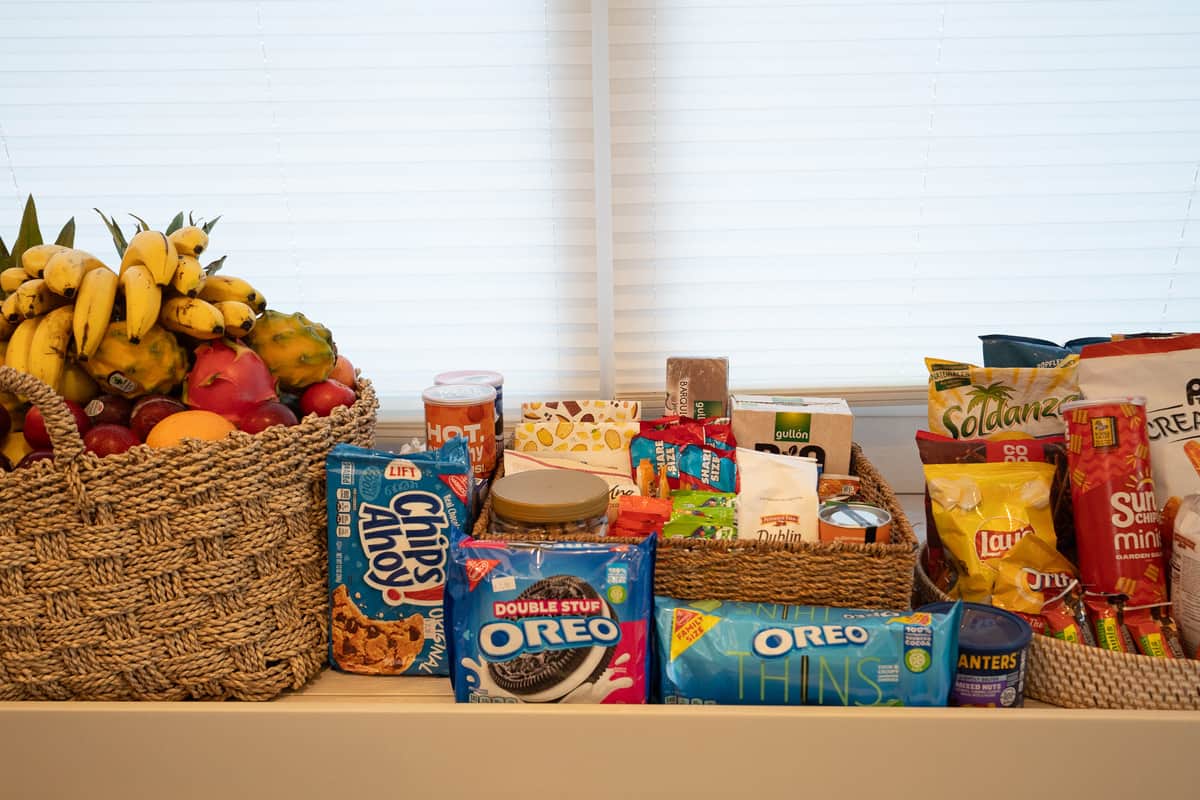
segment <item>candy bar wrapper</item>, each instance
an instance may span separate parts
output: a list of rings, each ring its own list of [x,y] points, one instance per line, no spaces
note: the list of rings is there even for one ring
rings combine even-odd
[[[736,510],[731,508],[709,507],[686,510],[676,510],[661,532],[665,538],[737,539]]]
[[[1147,656],[1176,659],[1184,657],[1178,634],[1178,630],[1170,615],[1170,604],[1148,607],[1125,607],[1122,617],[1123,624],[1138,653]]]
[[[518,451],[551,454],[593,465],[630,471],[630,443],[639,431],[639,424],[635,422],[613,423],[577,423],[564,420],[553,422],[522,422],[515,428],[514,449]]]
[[[1136,652],[1136,648],[1125,627],[1121,624],[1119,604],[1117,598],[1087,592],[1085,596],[1085,605],[1088,619],[1098,647],[1115,652],[1127,653]]]
[[[569,400],[563,401],[529,402],[522,404],[522,422],[552,422],[560,420],[586,424],[635,422],[640,420],[640,403],[636,401],[598,400]]]
[[[680,490],[671,493],[671,500],[675,511],[715,508],[726,508],[736,510],[737,504],[737,497],[736,493],[715,492],[691,490]]]

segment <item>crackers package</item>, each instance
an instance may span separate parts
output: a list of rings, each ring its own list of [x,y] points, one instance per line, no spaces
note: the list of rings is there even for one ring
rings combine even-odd
[[[521,452],[546,454],[619,470],[630,471],[629,444],[639,431],[639,423],[635,421],[598,423],[576,422],[565,419],[559,419],[554,421],[532,422],[522,422],[515,428],[513,449]]]
[[[928,425],[931,432],[953,438],[1001,438],[1016,433],[1032,437],[1062,434],[1064,426],[1059,409],[1061,405],[1080,398],[1077,371],[1079,357],[1071,354],[1055,368],[993,368],[926,358],[928,373]]]
[[[561,420],[586,424],[635,422],[640,420],[640,404],[636,401],[604,400],[571,400],[563,401],[527,402],[522,404],[522,422],[555,422]]]
[[[802,457],[815,457],[822,471],[838,474],[849,474],[850,458],[854,418],[846,401],[840,398],[786,397],[751,395],[733,395],[731,399],[732,433],[738,446],[763,452]]]
[[[453,626],[452,651],[454,692],[457,702],[500,703],[647,703],[649,688],[649,648],[654,536],[605,542],[500,542],[456,536],[451,547],[450,615]]]
[[[438,450],[400,455],[342,444],[334,446],[326,460],[327,480],[329,577],[332,606],[329,662],[341,671],[379,675],[448,675],[443,601],[447,577],[448,543],[452,528],[468,528],[473,483],[465,438],[453,438]]]
[[[1147,426],[1150,444],[1150,459],[1158,506],[1172,512],[1185,495],[1200,492],[1200,333],[1160,338],[1132,338],[1084,347],[1079,367],[1079,386],[1086,398],[1140,396],[1146,399]]]
[[[666,394],[664,409],[665,415],[677,415],[699,419],[727,417],[729,358],[698,358],[670,357],[666,363]]]

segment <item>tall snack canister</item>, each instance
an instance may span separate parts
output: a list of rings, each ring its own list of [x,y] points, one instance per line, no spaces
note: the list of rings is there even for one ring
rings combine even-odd
[[[462,370],[440,373],[434,377],[434,385],[467,384],[486,385],[492,387],[495,391],[495,434],[496,440],[502,447],[504,440],[503,390],[504,378],[502,374],[498,372],[485,370]]]
[[[422,395],[425,409],[426,439],[428,448],[439,448],[449,439],[461,437],[467,439],[473,474],[478,478],[489,478],[496,463],[496,437],[494,423],[496,392],[490,385],[464,384],[460,385],[440,385],[427,388]]]

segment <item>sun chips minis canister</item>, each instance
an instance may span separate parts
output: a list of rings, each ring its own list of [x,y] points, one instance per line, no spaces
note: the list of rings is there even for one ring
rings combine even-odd
[[[447,578],[448,544],[452,530],[468,527],[473,483],[465,438],[454,438],[439,450],[401,456],[347,445],[335,445],[327,459],[329,570],[331,610],[330,664],[342,671],[368,674],[447,675],[449,671],[443,603]]]

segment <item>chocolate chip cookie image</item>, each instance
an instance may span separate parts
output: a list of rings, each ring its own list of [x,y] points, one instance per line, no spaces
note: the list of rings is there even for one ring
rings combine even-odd
[[[558,702],[582,685],[596,681],[608,668],[615,646],[586,646],[577,648],[554,649],[522,654],[508,661],[490,662],[486,665],[490,676],[496,686],[524,702]],[[580,599],[601,600],[604,616],[616,622],[620,622],[611,606],[587,583],[572,575],[557,575],[538,581],[521,592],[516,600],[555,599]]]
[[[404,619],[392,621],[372,620],[364,615],[349,596],[347,588],[343,585],[336,588],[332,596],[332,618],[331,635],[333,656],[337,666],[344,671],[365,674],[399,674],[410,668],[425,646],[424,619],[420,614],[414,614]]]

